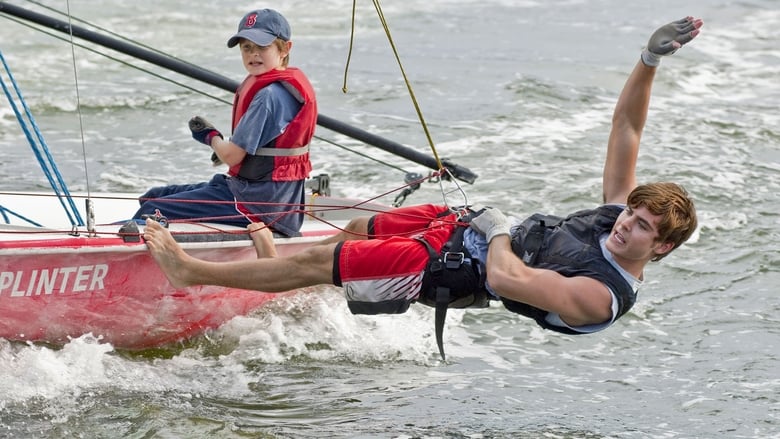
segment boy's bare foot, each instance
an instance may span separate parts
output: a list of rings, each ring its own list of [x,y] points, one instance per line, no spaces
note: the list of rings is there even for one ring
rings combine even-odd
[[[253,242],[258,258],[266,258],[278,256],[275,246],[272,231],[262,222],[248,224],[247,229]]]
[[[185,265],[190,256],[186,254],[174,239],[168,230],[152,219],[147,219],[143,236],[152,256],[166,276],[171,284],[176,288],[183,288],[192,285],[186,281],[187,270]]]

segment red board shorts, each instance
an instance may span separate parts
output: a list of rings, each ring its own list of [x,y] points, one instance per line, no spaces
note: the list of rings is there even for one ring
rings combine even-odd
[[[375,215],[369,222],[369,240],[344,241],[337,246],[334,255],[334,284],[343,287],[350,311],[355,314],[403,313],[420,294],[424,271],[430,258],[427,248],[414,237],[423,237],[438,253],[456,227],[456,216],[445,206],[427,204],[396,209]]]

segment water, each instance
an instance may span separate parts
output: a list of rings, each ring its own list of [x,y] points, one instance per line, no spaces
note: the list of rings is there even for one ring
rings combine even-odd
[[[0,437],[169,438],[215,437],[486,438],[780,438],[779,277],[780,159],[780,8],[775,0],[714,0],[627,2],[617,0],[521,1],[428,0],[382,4],[393,37],[439,154],[479,174],[476,184],[464,186],[471,201],[498,206],[517,216],[538,211],[561,214],[594,204],[600,197],[600,174],[613,104],[648,35],[659,25],[688,14],[706,19],[702,35],[672,58],[662,61],[639,162],[639,180],[673,180],[684,184],[696,199],[701,227],[694,240],[650,268],[637,306],[613,328],[594,336],[572,337],[546,332],[497,306],[486,310],[450,312],[445,333],[448,362],[437,360],[431,310],[417,307],[403,316],[351,316],[337,288],[320,288],[283,298],[250,316],[238,318],[206,336],[172,348],[136,353],[119,351],[91,336],[76,338],[62,348],[0,342]],[[212,174],[208,151],[190,139],[185,121],[198,113],[223,128],[229,125],[229,106],[77,48],[76,57],[83,129],[79,125],[70,45],[2,18],[0,45],[72,190],[114,191],[139,193],[152,184],[203,180]],[[321,112],[426,152],[430,150],[373,7],[362,3],[358,9],[355,46],[345,95],[341,91],[349,40],[350,2],[294,0],[273,4],[293,23],[293,63],[306,71],[317,88]],[[223,46],[248,6],[245,2],[138,1],[122,5],[106,1],[70,1],[72,14],[238,80],[244,75],[237,52]],[[320,141],[314,147],[315,172],[330,173],[336,194],[370,198],[403,185],[403,173]],[[46,188],[8,108],[0,105],[0,175],[8,191]],[[428,173],[425,169],[321,128],[317,134],[409,171]],[[425,183],[405,204],[441,200],[439,186]],[[227,99],[229,94],[168,73],[164,74]],[[81,134],[89,160],[84,171]],[[65,10],[65,1],[45,2]]]

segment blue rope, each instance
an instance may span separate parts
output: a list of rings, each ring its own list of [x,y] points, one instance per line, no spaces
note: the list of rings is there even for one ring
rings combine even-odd
[[[70,221],[73,226],[83,226],[84,222],[72,198],[41,133],[6,62],[0,49],[0,59],[29,121],[40,143],[38,146],[15,102],[14,98],[4,80],[0,82],[4,92],[35,155],[54,192],[57,196]]]
[[[10,220],[7,214],[9,213],[14,216],[20,219],[25,221],[30,224],[37,227],[43,227],[42,225],[34,221],[15,212],[1,205],[0,206],[0,213],[5,221],[6,224],[10,224]]]

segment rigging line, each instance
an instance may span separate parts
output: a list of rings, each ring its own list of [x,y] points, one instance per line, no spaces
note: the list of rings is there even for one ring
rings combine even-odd
[[[42,228],[44,226],[31,219],[24,216],[1,205],[0,206],[0,215],[1,215],[6,224],[10,224],[10,219],[7,214],[9,214],[36,227]]]
[[[347,85],[348,79],[348,73],[354,46],[355,26],[356,8],[357,0],[353,0],[351,20],[349,47],[344,72],[344,76],[342,88],[342,93],[347,93],[348,89]],[[409,174],[409,172],[399,167],[390,164],[362,153],[360,153],[347,147],[325,139],[315,136],[314,137],[363,157],[405,173],[405,174]],[[437,164],[441,165],[437,159]]]
[[[444,167],[439,157],[416,97],[404,69],[394,43],[387,23],[378,0],[374,0],[374,4],[398,64],[411,98],[417,114],[422,126],[437,165],[440,170]],[[349,47],[346,64],[345,63],[344,77],[342,89],[343,93],[348,93],[347,80],[349,67],[354,45],[356,6],[356,0],[353,1]]]
[[[459,209],[458,205],[465,206],[469,204],[467,195],[462,187],[457,182],[452,174],[448,169],[444,167],[439,157],[428,128],[410,82],[406,74],[392,38],[389,26],[381,9],[380,0],[373,0],[374,5],[384,29],[403,77],[423,129],[440,172],[444,172],[449,177],[439,179],[439,183],[444,203],[451,211],[455,212]],[[447,196],[455,192],[459,193],[462,199],[462,202],[451,203]],[[456,187],[452,190],[445,190],[443,182],[444,179],[453,181]]]
[[[84,225],[81,217],[73,202],[66,185],[58,169],[32,113],[25,100],[1,51],[0,52],[0,60],[22,108],[27,119],[22,116],[9,89],[6,85],[4,78],[0,78],[0,84],[18,121],[43,172],[60,202],[72,225]],[[26,121],[28,121],[36,136],[34,139]]]
[[[82,153],[86,183],[87,194],[88,198],[90,194],[90,183],[88,167],[87,163],[86,146],[84,138],[84,131],[82,114],[81,109],[78,77],[72,27],[70,20],[71,16],[70,11],[70,5],[69,0],[66,0],[67,11],[69,30],[73,67],[75,88],[76,100],[76,106],[81,137]]]
[[[463,206],[470,206],[467,194],[460,184],[456,181],[448,168],[445,168],[440,171],[449,175],[449,178],[441,178],[438,180],[445,205],[452,211],[456,213],[461,210]],[[449,195],[456,192],[460,194],[460,201],[452,203],[447,199]],[[450,180],[455,186],[455,188],[448,191],[444,188],[443,180]]]
[[[374,5],[384,29],[389,42],[408,90],[419,119],[438,167],[440,169],[444,168],[444,167],[439,157],[428,128],[410,82],[407,76],[392,38],[390,30],[381,8],[380,1],[378,0],[373,0]]]
[[[379,159],[373,157],[333,141],[315,135],[313,136],[319,140],[350,152],[388,167],[395,169],[404,173],[408,174],[409,172],[402,168]]]
[[[356,4],[357,0],[353,0],[352,14],[351,19],[351,26],[349,46],[347,58],[345,65],[342,92],[346,94],[348,90],[347,85],[347,77],[353,49],[354,45],[355,24],[356,8]]]

